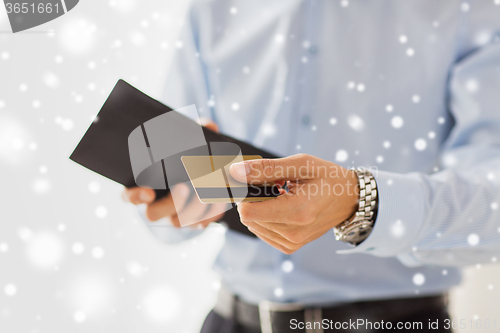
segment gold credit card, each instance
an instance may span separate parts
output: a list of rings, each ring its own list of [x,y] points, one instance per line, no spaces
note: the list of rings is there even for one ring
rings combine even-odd
[[[182,156],[181,159],[184,166],[199,199],[203,203],[226,203],[249,202],[265,201],[279,196],[279,188],[273,183],[262,185],[251,185],[239,182],[231,177],[229,170],[231,164],[248,160],[263,159],[258,155],[215,155],[210,156]]]

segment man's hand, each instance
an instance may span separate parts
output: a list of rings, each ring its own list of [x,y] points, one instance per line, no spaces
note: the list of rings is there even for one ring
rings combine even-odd
[[[230,170],[231,176],[241,182],[252,184],[259,184],[274,181],[287,181],[289,192],[281,191],[282,195],[274,199],[261,202],[244,202],[238,204],[238,209],[242,223],[251,231],[270,245],[287,254],[291,254],[306,244],[318,238],[342,222],[354,215],[358,205],[358,182],[356,173],[332,163],[310,155],[300,154],[284,158],[276,159],[266,159],[242,162],[231,165]]]
[[[162,218],[169,218],[174,226],[178,228],[184,225],[188,225],[193,228],[205,228],[209,223],[219,221],[227,210],[225,204],[217,204],[207,205],[200,202],[194,194],[189,202],[190,190],[186,184],[180,184],[173,187],[168,196],[155,201],[155,192],[151,189],[137,187],[125,189],[122,194],[122,198],[126,201],[136,205],[142,204],[146,204],[146,217],[151,221],[156,221]],[[173,198],[175,196],[175,206]]]
[[[122,194],[122,199],[135,205],[146,204],[146,217],[151,221],[156,221],[162,218],[169,218],[174,226],[178,228],[184,225],[188,225],[193,228],[205,228],[209,223],[219,221],[226,211],[226,204],[217,204],[207,205],[200,202],[195,195],[190,195],[190,188],[185,184],[180,184],[173,187],[168,196],[155,201],[155,191],[151,189],[137,187],[125,189]],[[200,124],[214,131],[218,132],[218,128],[216,124],[206,119],[202,119]]]

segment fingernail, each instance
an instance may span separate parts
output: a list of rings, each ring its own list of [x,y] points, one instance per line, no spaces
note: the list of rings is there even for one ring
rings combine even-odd
[[[139,195],[140,200],[144,202],[147,202],[151,200],[151,196],[148,192],[142,191],[141,191]]]
[[[237,173],[241,176],[245,176],[249,174],[250,172],[250,167],[247,163],[241,162],[237,162],[239,163],[232,164],[232,166]]]

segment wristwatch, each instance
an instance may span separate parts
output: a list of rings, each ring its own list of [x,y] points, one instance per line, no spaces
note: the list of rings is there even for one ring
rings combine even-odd
[[[374,226],[375,222],[378,205],[377,185],[375,179],[370,171],[358,168],[353,170],[357,175],[359,184],[359,204],[358,209],[352,217],[333,228],[336,239],[342,241],[357,245],[366,239],[370,234]]]

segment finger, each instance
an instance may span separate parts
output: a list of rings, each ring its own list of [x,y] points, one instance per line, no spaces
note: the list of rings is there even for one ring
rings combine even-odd
[[[201,222],[224,212],[226,205],[224,204],[214,204],[210,205],[204,204],[195,198],[188,203],[188,205],[181,212],[177,214],[179,222],[181,226],[186,226]]]
[[[283,194],[273,199],[260,202],[244,202],[238,203],[238,212],[242,221],[284,222],[290,222],[300,218],[307,212],[303,210],[304,201],[296,195],[289,193],[283,193]]]
[[[125,188],[122,194],[122,199],[127,202],[129,202],[135,205],[153,202],[156,196],[155,191],[151,189],[144,188],[138,187],[134,187],[132,188]]]
[[[146,217],[151,221],[156,221],[162,218],[167,217],[171,217],[175,215],[178,211],[182,210],[189,196],[189,189],[187,185],[183,184],[179,184],[172,189],[170,194],[166,197],[160,199],[148,205],[146,209]]]
[[[206,118],[200,118],[199,121],[200,125],[209,129],[217,133],[219,132],[219,128],[217,124],[210,119]]]
[[[275,238],[271,237],[266,233],[262,233],[252,227],[247,228],[259,238],[271,246],[286,254],[291,254],[297,250],[298,246],[294,244],[287,243],[286,240],[283,243],[282,241]]]
[[[233,178],[243,183],[256,184],[268,183],[274,181],[305,179],[310,179],[312,168],[316,165],[325,161],[312,156],[304,154],[299,154],[283,158],[271,159],[262,159],[240,162],[232,164],[230,168],[230,173]]]
[[[205,228],[212,222],[216,222],[222,219],[222,218],[225,214],[225,211],[219,214],[214,216],[215,211],[213,212],[211,212],[205,216],[209,216],[208,218],[198,223],[190,225],[190,227],[197,229],[204,228]]]

